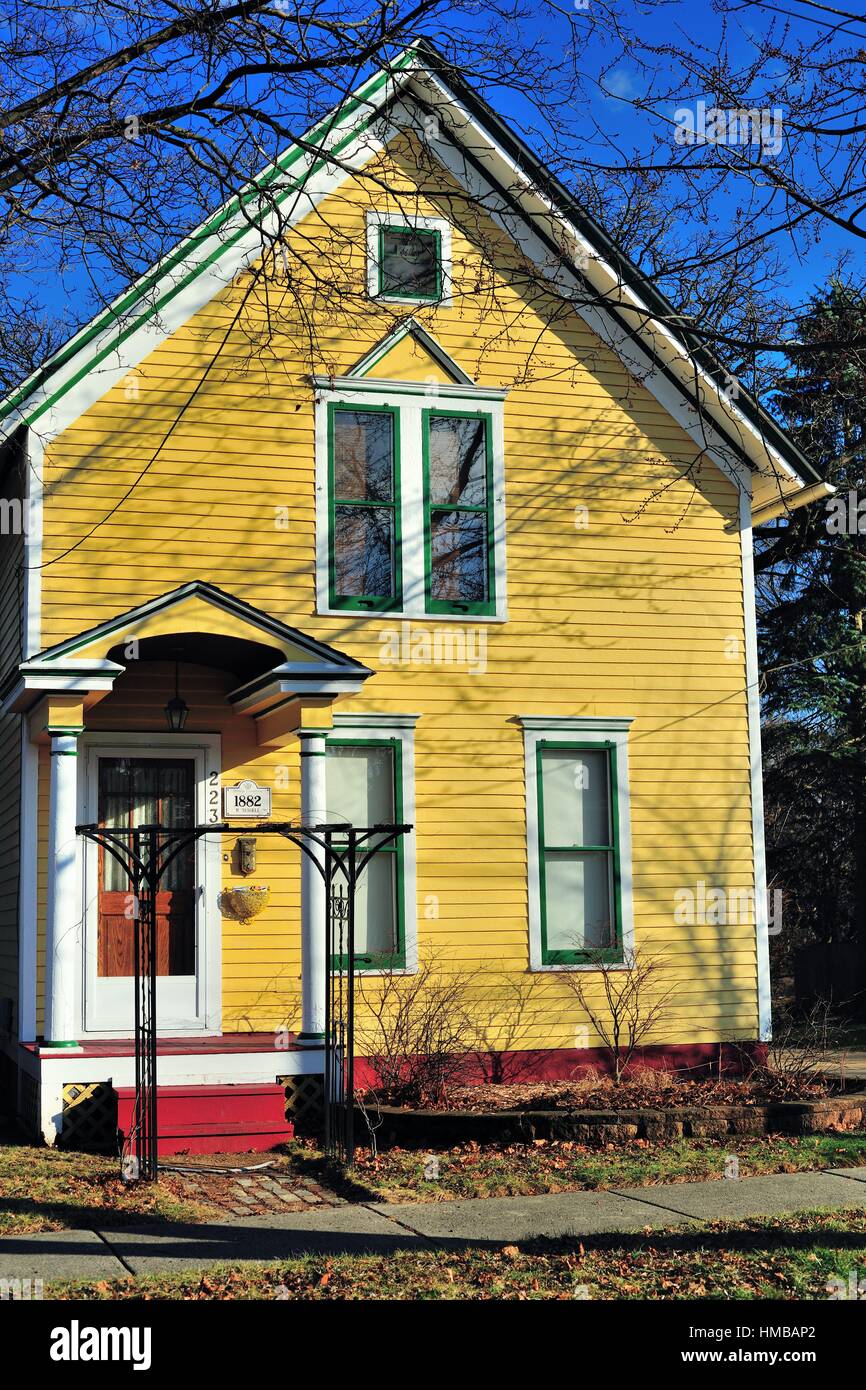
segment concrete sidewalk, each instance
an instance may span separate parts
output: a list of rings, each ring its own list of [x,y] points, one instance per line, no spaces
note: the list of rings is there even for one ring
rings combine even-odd
[[[211,1264],[279,1260],[308,1253],[387,1253],[401,1249],[449,1249],[522,1243],[535,1237],[590,1236],[710,1221],[780,1216],[813,1209],[845,1210],[866,1208],[866,1167],[594,1192],[576,1192],[517,1198],[477,1199],[420,1204],[358,1204],[213,1224],[98,1229],[0,1237],[0,1278],[41,1278],[45,1281],[89,1280],[201,1269]]]

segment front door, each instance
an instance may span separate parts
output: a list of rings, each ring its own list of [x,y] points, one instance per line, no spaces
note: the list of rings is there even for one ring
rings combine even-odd
[[[194,824],[195,763],[190,759],[162,759],[154,757],[106,758],[99,759],[98,820],[100,827],[118,830],[156,823],[171,828]],[[195,974],[195,853],[192,844],[167,867],[156,894],[156,967],[158,976],[191,976]],[[131,910],[130,887],[123,866],[100,845],[98,852],[99,866],[97,939],[98,975],[102,978],[130,977],[134,970],[134,914]]]
[[[155,750],[151,753],[93,749],[88,760],[88,796],[90,817],[102,827],[120,831],[156,822],[167,827],[189,826],[202,819],[198,803],[204,769],[195,750]],[[86,872],[86,934],[85,1023],[88,1032],[132,1032],[133,1023],[133,994],[135,903],[124,868],[102,847],[89,843]],[[204,845],[191,845],[171,863],[160,882],[156,898],[157,1016],[161,1032],[202,1029],[202,941],[204,934]]]

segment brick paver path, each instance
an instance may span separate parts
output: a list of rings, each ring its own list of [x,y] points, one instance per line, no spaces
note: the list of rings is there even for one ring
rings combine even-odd
[[[279,1167],[256,1168],[253,1154],[237,1158],[235,1171],[228,1167],[223,1171],[208,1171],[204,1159],[181,1171],[176,1165],[184,1164],[183,1158],[165,1160],[160,1172],[161,1181],[167,1181],[180,1197],[224,1211],[228,1216],[245,1217],[326,1208],[345,1205],[344,1200],[312,1179],[287,1172]]]

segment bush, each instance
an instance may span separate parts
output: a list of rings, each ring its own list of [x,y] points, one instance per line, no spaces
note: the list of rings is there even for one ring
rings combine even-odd
[[[363,1018],[357,1032],[356,1051],[366,1056],[374,1075],[376,1093],[381,1103],[419,1107],[444,1106],[451,1088],[466,1076],[475,1041],[475,1030],[468,994],[475,975],[445,973],[434,956],[422,961],[417,972],[409,977],[392,973],[374,979],[358,977],[359,1002],[372,1017],[370,1026]]]

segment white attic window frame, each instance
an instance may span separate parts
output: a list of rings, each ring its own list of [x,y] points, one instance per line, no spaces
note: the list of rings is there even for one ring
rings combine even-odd
[[[429,216],[369,207],[366,212],[367,286],[369,298],[381,302],[401,304],[432,305],[439,309],[451,307],[453,294],[451,226],[446,220]],[[441,291],[438,299],[384,293],[380,291],[379,232],[383,226],[412,230],[436,232],[439,236]]]

